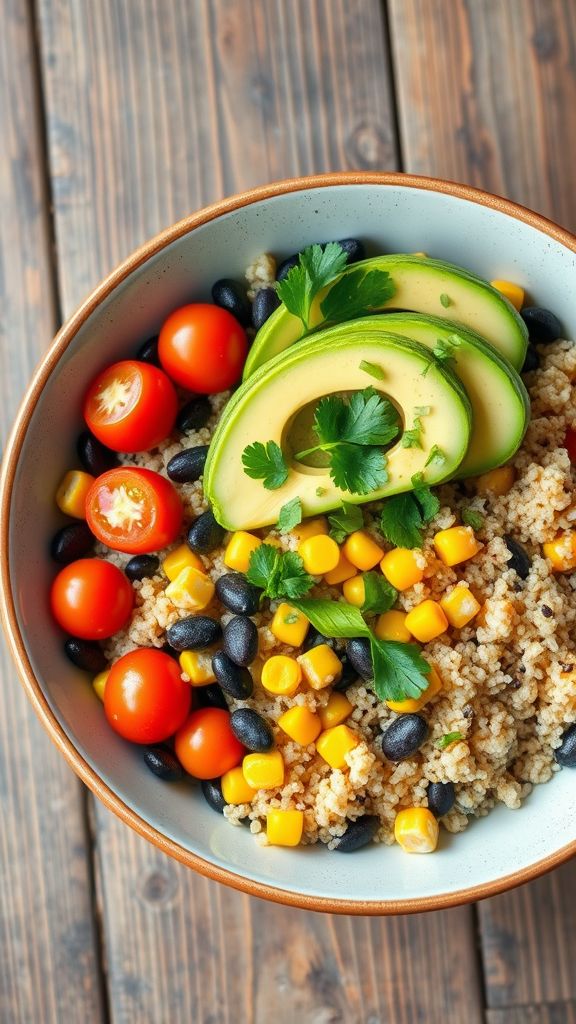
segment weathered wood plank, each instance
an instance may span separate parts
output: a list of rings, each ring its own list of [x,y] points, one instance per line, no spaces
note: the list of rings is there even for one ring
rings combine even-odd
[[[67,1021],[100,1022],[102,1010],[95,932],[92,916],[90,853],[84,821],[84,792],[37,722],[19,684],[4,645],[0,641],[0,950],[0,1020],[16,1024],[40,1021],[55,1024]],[[26,3],[4,0],[0,5],[0,132],[2,140],[0,175],[0,438],[3,443],[32,368],[56,329],[56,315],[50,266],[50,244],[32,30]]]
[[[533,1006],[520,1006],[497,1010],[487,1010],[486,1024],[576,1024],[576,1001],[558,1002]]]

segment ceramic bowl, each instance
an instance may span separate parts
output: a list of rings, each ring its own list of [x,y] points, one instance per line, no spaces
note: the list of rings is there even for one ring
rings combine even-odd
[[[565,324],[568,336],[576,337],[576,306],[573,300],[576,260],[576,239],[552,223],[516,205],[471,188],[442,181],[391,174],[339,174],[277,183],[219,203],[178,223],[137,251],[99,286],[61,330],[33,378],[8,445],[2,480],[2,605],[7,634],[25,689],[43,724],[74,770],[109,808],[158,847],[198,871],[250,893],[298,906],[327,911],[380,914],[435,909],[491,895],[537,876],[576,854],[576,790],[574,773],[564,769],[547,785],[538,786],[519,811],[498,807],[456,837],[443,831],[439,850],[432,856],[408,856],[397,847],[372,846],[349,856],[330,853],[323,845],[295,850],[258,847],[245,828],[233,828],[210,809],[190,784],[166,785],[152,777],[143,764],[140,750],[125,743],[109,729],[93,689],[62,654],[62,637],[51,620],[46,597],[54,569],[47,554],[49,539],[60,524],[53,497],[57,481],[76,461],[74,446],[81,422],[80,399],[88,383],[101,367],[127,355],[159,328],[166,315],[184,301],[209,299],[211,285],[219,276],[242,277],[244,268],[263,250],[283,257],[314,241],[355,236],[365,239],[370,253],[422,250],[466,267],[488,279],[503,278],[522,283],[534,302],[553,309]]]

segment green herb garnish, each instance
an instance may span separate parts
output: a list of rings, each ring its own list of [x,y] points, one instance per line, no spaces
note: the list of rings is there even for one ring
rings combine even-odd
[[[302,521],[302,507],[300,497],[296,497],[284,505],[280,508],[277,524],[277,529],[283,533],[290,531]]]
[[[396,590],[380,572],[370,571],[362,573],[362,578],[364,585],[364,601],[361,608],[362,612],[368,614],[380,614],[387,611],[392,608],[396,601],[398,595]]]
[[[300,253],[298,264],[291,269],[284,279],[277,287],[277,295],[290,312],[301,320],[306,332],[309,328],[310,312],[312,303],[317,294],[332,280],[344,271],[348,256],[337,242],[331,242],[323,247],[319,245],[312,245]]]
[[[315,493],[317,497],[321,497],[322,496],[326,493],[326,489],[320,486],[319,485],[316,489]]]
[[[463,739],[464,737],[462,733],[458,731],[456,731],[445,734],[437,740],[435,746],[442,751],[455,742]]]
[[[272,599],[277,598],[286,598],[290,600],[301,597],[311,589],[315,582],[312,576],[305,572],[303,559],[295,552],[283,552],[274,546],[264,543],[252,552],[246,577],[249,582],[262,589],[263,595]]]
[[[444,308],[448,308],[452,303],[451,298],[445,293],[440,294],[440,303]]]
[[[422,418],[430,413],[430,406],[419,406],[414,408],[414,416],[412,428],[404,431],[401,440],[401,446],[405,448],[409,448],[413,447],[422,448],[421,437],[422,426],[421,422]]]
[[[446,461],[446,455],[439,446],[435,444],[431,449],[427,460],[425,464],[425,468],[433,464],[433,463],[442,464]]]
[[[395,285],[388,272],[376,269],[371,270],[357,269],[342,276],[330,289],[321,304],[321,312],[325,321],[339,323],[363,316],[382,308],[395,292]]]
[[[480,530],[484,523],[484,516],[478,511],[471,508],[462,509],[461,517],[464,524],[469,526],[476,530]]]
[[[425,525],[431,521],[438,512],[440,507],[440,502],[430,489],[420,483],[420,477],[414,477],[413,483],[418,482],[413,491],[399,494],[385,500],[381,514],[381,530],[388,541],[398,547],[403,547],[411,549],[421,547],[422,543],[422,532]]]
[[[385,379],[385,371],[378,365],[365,360],[360,361],[359,368],[374,378],[381,381]]]
[[[330,527],[330,536],[339,544],[343,542],[348,535],[363,528],[364,522],[362,510],[357,506],[343,501],[341,508],[333,512],[328,515],[328,520]]]
[[[285,461],[282,451],[276,442],[268,441],[265,446],[262,442],[255,442],[245,448],[242,454],[242,462],[245,474],[254,479],[261,479],[265,488],[272,490],[279,488],[284,484],[288,476],[288,467]]]

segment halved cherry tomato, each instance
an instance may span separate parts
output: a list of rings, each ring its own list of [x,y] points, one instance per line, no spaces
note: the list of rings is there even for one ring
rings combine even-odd
[[[176,755],[187,772],[198,779],[212,779],[220,776],[240,763],[246,750],[235,736],[230,726],[230,714],[222,709],[209,707],[193,711],[177,732],[175,738],[175,747]]]
[[[198,303],[184,306],[174,311],[165,322],[160,332],[158,352],[161,364],[172,379],[182,386],[194,392],[209,394],[226,390],[239,380],[247,354],[248,346],[246,332],[231,313],[215,305]]]
[[[56,621],[67,632],[84,639],[95,640],[109,637],[123,628],[131,615],[134,599],[133,588],[122,571],[112,563],[101,559],[85,558],[72,562],[60,571],[53,582],[51,590],[51,608]]]
[[[86,497],[86,518],[89,527],[98,540],[112,549],[134,554],[149,553],[164,548],[177,538],[182,525],[183,511],[181,500],[173,485],[168,480],[152,470],[124,466],[110,470],[96,478]]]
[[[126,739],[136,743],[160,743],[176,732],[188,715],[192,697],[190,685],[183,680],[178,662],[163,652],[153,648],[139,648],[121,657],[112,667],[108,676],[104,693],[104,708],[106,716],[113,729]]]
[[[576,431],[570,428],[568,428],[564,439],[563,446],[567,449],[571,463],[576,466]]]
[[[84,401],[84,416],[87,424],[94,436],[109,448],[128,453],[143,451],[156,446],[168,437],[174,427],[177,411],[177,396],[173,383],[162,370],[150,364],[133,360],[126,360],[114,364],[101,373],[91,384]]]

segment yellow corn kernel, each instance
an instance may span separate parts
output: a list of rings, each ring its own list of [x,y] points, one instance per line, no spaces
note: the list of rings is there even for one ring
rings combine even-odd
[[[525,293],[523,288],[518,284],[505,280],[491,280],[490,284],[502,294],[513,305],[516,310],[520,311],[524,304]]]
[[[307,746],[315,741],[322,730],[322,723],[320,717],[312,712],[305,706],[294,706],[285,712],[278,720],[279,727],[295,742],[303,746]]]
[[[428,808],[418,807],[412,807],[400,811],[396,816],[394,828],[395,839],[406,853],[429,853],[434,851],[437,847],[439,832],[439,826],[437,820]]]
[[[333,650],[328,644],[321,644],[312,648],[297,659],[301,667],[305,680],[312,689],[321,690],[338,680],[342,672],[342,663]]]
[[[179,663],[183,673],[188,676],[192,686],[204,686],[217,681],[212,668],[212,654],[202,651],[196,651],[188,650],[182,652],[179,657]]]
[[[201,572],[205,572],[205,568],[201,559],[198,555],[191,551],[187,544],[182,544],[167,555],[162,564],[163,571],[170,581],[174,581],[184,568],[194,568]]]
[[[422,602],[410,611],[406,618],[406,627],[415,638],[422,643],[427,643],[446,631],[448,627],[448,620],[443,610],[436,601],[429,599]]]
[[[318,713],[321,721],[322,728],[326,730],[333,728],[343,723],[349,716],[353,710],[353,706],[344,693],[334,691],[331,694],[326,705],[320,708]]]
[[[91,474],[78,470],[73,470],[66,473],[59,486],[56,493],[56,503],[63,513],[74,518],[85,519],[85,502],[87,493],[95,479]]]
[[[351,564],[342,552],[340,552],[337,566],[324,576],[325,581],[329,586],[334,586],[344,582],[356,575],[357,571],[356,567]]]
[[[191,566],[183,569],[175,579],[165,589],[165,594],[176,608],[189,611],[199,611],[205,609],[212,601],[215,590],[215,585],[208,575]]]
[[[299,545],[298,552],[303,560],[305,570],[312,575],[318,576],[334,570],[338,564],[340,556],[340,551],[336,542],[327,535],[318,535],[307,539]]]
[[[299,845],[302,837],[304,822],[304,813],[299,810],[274,810],[267,813],[267,840],[272,845],[292,847]]]
[[[358,736],[344,723],[322,732],[316,743],[317,750],[321,757],[334,769],[342,769],[347,767],[346,755],[357,746],[360,741]]]
[[[298,545],[302,544],[306,540],[312,537],[323,535],[327,535],[329,531],[328,522],[325,516],[321,516],[313,519],[306,520],[290,531],[291,535],[295,538]]]
[[[250,803],[256,792],[245,780],[242,767],[238,766],[231,769],[224,774],[221,778],[221,784],[222,794],[226,804],[230,804],[235,805],[239,804]]]
[[[428,677],[428,686],[418,698],[407,699],[403,701],[386,701],[387,706],[392,710],[398,713],[413,713],[418,711],[434,697],[442,689],[442,681],[438,673],[432,665]]]
[[[296,693],[302,679],[302,670],[296,659],[283,655],[274,655],[267,660],[262,667],[261,680],[262,685],[267,691],[278,695],[291,696]]]
[[[354,606],[361,607],[365,601],[365,584],[362,575],[358,575],[346,581],[343,586],[343,594],[347,602]]]
[[[509,492],[515,481],[515,471],[512,466],[508,465],[499,467],[484,474],[478,477],[476,481],[476,490],[478,494],[486,494],[491,493],[497,496],[503,495]]]
[[[96,694],[102,702],[104,699],[104,693],[107,680],[109,673],[108,669],[97,674],[94,678],[92,682],[93,687]]]
[[[380,615],[377,621],[374,631],[377,637],[382,640],[394,641],[404,643],[409,643],[412,637],[405,624],[407,616],[405,612],[398,610],[391,610]]]
[[[438,532],[434,537],[433,543],[439,557],[446,566],[453,566],[474,557],[482,547],[477,540],[471,527],[467,526],[457,526]]]
[[[462,628],[476,616],[480,610],[481,606],[467,586],[459,584],[448,594],[442,597],[440,604],[451,626],[458,629]]]
[[[279,537],[272,533],[267,535],[264,539],[263,543],[276,548],[282,548],[282,543]]]
[[[227,545],[224,555],[224,564],[230,569],[241,572],[247,572],[252,552],[258,548],[262,543],[260,539],[249,533],[244,531],[238,531],[233,533]]]
[[[385,554],[380,563],[381,571],[392,586],[401,591],[409,588],[423,579],[425,570],[424,557],[420,551],[403,548],[395,548]]]
[[[371,569],[381,560],[384,553],[377,543],[364,531],[356,531],[348,536],[343,547],[343,552],[348,561],[362,571],[366,571]]]
[[[572,571],[576,566],[576,532],[572,531],[567,531],[557,537],[552,541],[543,544],[543,552],[545,556],[552,564],[553,569],[558,572],[563,572]]]
[[[275,637],[281,642],[291,646],[298,647],[303,643],[309,628],[309,620],[303,613],[289,604],[283,602],[278,607],[273,617],[270,628]]]
[[[245,756],[242,763],[242,770],[246,783],[255,790],[266,789],[274,789],[282,786],[284,782],[284,762],[279,750],[266,753],[252,753]]]

